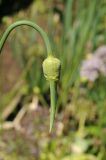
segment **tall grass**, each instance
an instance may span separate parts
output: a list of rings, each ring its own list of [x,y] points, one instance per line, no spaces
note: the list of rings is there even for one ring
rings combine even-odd
[[[100,22],[101,16],[103,16],[103,14],[101,10],[102,4],[103,1],[94,0],[94,1],[89,0],[91,1],[78,0],[80,1],[67,0],[66,2],[65,0],[65,5],[62,22],[62,30],[59,43],[57,44],[57,48],[55,49],[55,53],[58,54],[62,62],[62,70],[60,82],[61,83],[61,87],[59,95],[59,105],[64,104],[65,105],[68,99],[68,96],[70,88],[74,85],[75,80],[78,79],[80,64],[86,53],[87,48],[87,44],[90,42],[93,46],[93,41],[95,38],[96,34],[98,30],[98,26]],[[55,42],[52,41],[54,43],[53,46],[57,43],[54,41]]]

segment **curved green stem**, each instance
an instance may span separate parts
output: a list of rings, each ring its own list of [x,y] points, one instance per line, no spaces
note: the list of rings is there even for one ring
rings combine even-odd
[[[49,40],[46,33],[37,25],[34,23],[30,21],[23,20],[21,21],[16,22],[9,26],[5,32],[4,33],[0,41],[0,54],[2,50],[6,40],[8,37],[11,31],[17,27],[22,25],[26,25],[31,27],[35,29],[35,30],[39,32],[43,39],[46,46],[48,56],[51,56],[52,54],[51,46],[50,45]],[[55,117],[56,107],[56,82],[54,81],[50,81],[50,88],[51,104],[50,119],[50,132],[51,132],[53,125]],[[54,58],[55,60],[57,59],[55,58]],[[51,65],[50,67],[52,67]]]
[[[43,39],[46,46],[48,55],[51,55],[52,54],[51,47],[49,41],[49,40],[46,33],[37,25],[34,23],[30,21],[24,20],[20,21],[18,21],[9,26],[5,32],[4,33],[0,41],[0,54],[1,52],[1,51],[5,43],[5,42],[9,35],[12,30],[17,27],[22,25],[26,25],[32,27],[33,28],[40,33],[40,34]]]
[[[51,104],[50,115],[50,129],[49,131],[50,133],[53,127],[55,117],[56,109],[56,82],[52,81],[50,81],[50,92],[51,98],[50,96],[51,100]]]

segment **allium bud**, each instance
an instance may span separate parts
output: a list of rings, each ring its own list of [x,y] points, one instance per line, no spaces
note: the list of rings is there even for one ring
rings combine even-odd
[[[43,70],[45,78],[50,81],[57,81],[59,78],[60,73],[60,69],[61,65],[60,60],[52,56],[50,56],[44,60],[43,65]]]

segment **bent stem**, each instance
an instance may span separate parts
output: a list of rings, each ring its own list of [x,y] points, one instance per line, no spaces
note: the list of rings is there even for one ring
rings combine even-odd
[[[34,23],[30,21],[22,20],[23,21],[19,21],[14,23],[7,28],[7,29],[4,33],[0,41],[0,54],[7,39],[12,30],[19,26],[24,25],[25,25],[29,26],[33,28],[40,33],[40,34],[44,41],[47,51],[48,56],[53,56],[51,48],[47,34],[37,25]],[[54,81],[50,81],[50,90],[51,104],[50,119],[50,132],[51,132],[53,125],[55,117],[56,107],[56,82]]]
[[[56,82],[52,81],[50,81],[50,92],[51,98],[50,96],[51,100],[51,104],[50,115],[50,129],[49,131],[50,133],[53,127],[55,117],[56,109]]]
[[[18,21],[9,26],[5,32],[4,33],[0,41],[0,54],[1,52],[1,51],[5,43],[5,42],[7,39],[9,35],[12,30],[19,26],[25,25],[29,26],[33,28],[40,33],[40,34],[44,41],[47,51],[48,55],[52,55],[51,47],[49,41],[47,34],[42,30],[42,28],[37,25],[33,22],[25,20],[21,20],[23,21]]]

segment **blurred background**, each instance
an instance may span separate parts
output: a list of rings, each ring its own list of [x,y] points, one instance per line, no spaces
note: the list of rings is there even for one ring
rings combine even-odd
[[[106,0],[55,0],[6,0],[0,0],[0,35],[1,37],[6,28],[14,22],[20,20],[30,20],[36,23],[46,31],[49,37],[54,54],[61,60],[62,65],[60,78],[58,85],[57,113],[54,128],[51,134],[49,134],[49,117],[50,107],[49,84],[45,79],[42,72],[42,62],[46,56],[46,52],[44,44],[39,34],[29,27],[25,26],[16,28],[10,35],[4,47],[0,56],[0,159],[3,160],[66,160],[106,160]]]

